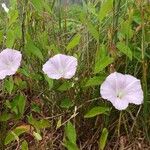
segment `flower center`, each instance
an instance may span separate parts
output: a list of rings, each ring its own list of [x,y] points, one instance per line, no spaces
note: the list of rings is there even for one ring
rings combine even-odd
[[[117,92],[117,98],[122,99],[124,95],[124,92],[120,90],[120,91]]]

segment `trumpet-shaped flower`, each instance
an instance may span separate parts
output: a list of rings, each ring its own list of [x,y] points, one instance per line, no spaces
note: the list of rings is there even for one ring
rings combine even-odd
[[[4,79],[7,75],[8,76],[15,74],[19,67],[21,63],[22,55],[19,51],[11,49],[8,49],[8,48],[4,50],[0,53],[0,79]]]
[[[131,103],[138,105],[142,103],[143,101],[143,93],[140,81],[136,78],[130,75],[126,74],[124,75],[120,73],[115,72],[111,74],[110,74],[103,83],[100,88],[100,91],[102,98],[106,99],[112,103],[115,108],[119,110],[123,110],[127,108],[130,102]]]
[[[77,59],[75,57],[62,54],[58,54],[56,55],[51,58],[43,65],[43,69],[41,70],[45,71],[43,72],[49,76],[47,77],[54,79],[58,79],[63,78],[68,79],[72,78],[75,74],[77,67]]]

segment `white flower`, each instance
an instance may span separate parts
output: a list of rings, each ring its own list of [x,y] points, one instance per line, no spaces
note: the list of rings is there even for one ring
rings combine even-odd
[[[1,4],[6,13],[10,12],[9,11],[9,10],[6,5],[7,4],[3,3]]]
[[[0,79],[4,79],[7,75],[8,76],[15,74],[19,67],[21,63],[22,55],[19,51],[11,49],[8,49],[8,48],[4,50],[0,53]]]
[[[47,77],[54,79],[58,79],[63,78],[68,79],[72,78],[75,74],[77,67],[77,59],[75,57],[62,54],[58,54],[56,55],[51,58],[43,65],[43,69],[41,70],[45,71],[43,72],[49,76]]]
[[[111,74],[110,74],[106,79],[101,86],[100,91],[102,98],[106,99],[112,103],[115,108],[119,110],[123,110],[127,108],[130,102],[137,105],[142,104],[143,100],[143,93],[140,81],[136,78],[130,75],[124,74],[126,75],[124,75],[120,73],[115,72]]]

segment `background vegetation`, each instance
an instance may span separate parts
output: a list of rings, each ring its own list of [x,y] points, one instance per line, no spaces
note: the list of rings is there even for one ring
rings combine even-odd
[[[16,149],[29,150],[35,149],[40,150],[61,150],[65,149],[72,150],[91,150],[116,149],[124,150],[133,149],[137,150],[149,149],[150,127],[150,103],[150,12],[150,2],[147,0],[98,0],[76,1],[80,3],[71,3],[66,0],[12,0],[8,2],[4,1],[9,9],[8,14],[0,7],[0,48],[3,49],[7,47],[19,50],[23,53],[23,60],[22,65],[17,74],[0,82],[0,150],[12,150]],[[139,106],[130,105],[127,110],[120,112],[116,110],[105,100],[100,97],[100,85],[109,74],[114,70],[133,75],[141,80],[144,92],[144,101],[143,105]],[[72,80],[53,80],[44,75],[42,71],[42,66],[48,58],[58,53],[63,53],[74,56],[78,58],[78,67],[76,75]]]

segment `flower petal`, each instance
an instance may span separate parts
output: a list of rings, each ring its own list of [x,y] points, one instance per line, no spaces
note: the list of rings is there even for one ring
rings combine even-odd
[[[105,99],[110,100],[108,101],[113,101],[117,96],[118,89],[124,88],[125,86],[125,79],[124,75],[120,73],[114,72],[115,73],[111,73],[106,79],[101,86],[100,90],[101,96]]]
[[[100,89],[100,93],[102,97],[103,98],[108,100],[109,101],[113,101],[116,97],[116,93],[114,87],[113,89],[109,81],[105,80],[107,81],[104,81],[101,85]]]
[[[72,56],[68,56],[63,54],[58,54],[56,55],[51,58],[43,65],[43,69],[44,73],[48,75],[48,77],[52,78],[53,79],[58,79],[62,78],[69,79],[73,77],[76,71],[77,64],[77,60],[76,58]]]
[[[129,103],[133,103],[137,105],[141,104],[143,101],[143,93],[140,81],[136,78],[130,75],[124,75],[120,73],[115,72],[111,74],[106,78],[106,79],[101,86],[100,91],[102,98],[106,99],[111,102],[116,109],[121,110],[125,109],[127,108]]]
[[[6,77],[7,75],[11,75],[15,74],[19,67],[20,67],[21,63],[22,55],[19,51],[11,49],[8,49],[8,48],[4,50],[0,53],[0,68],[1,80],[4,76]]]
[[[125,75],[126,77],[126,86],[125,91],[126,93],[125,98],[128,99],[129,103],[132,103],[138,105],[143,103],[143,91],[141,85],[140,80],[139,80],[136,78],[130,75]]]
[[[129,103],[128,102],[126,99],[122,99],[116,98],[113,103],[112,103],[115,108],[119,110],[125,110],[128,106]]]
[[[75,74],[77,67],[77,59],[74,57],[70,56],[69,58],[68,56],[68,60],[67,58],[65,64],[65,69],[64,78],[68,79],[72,78]]]
[[[45,74],[47,74],[48,77],[54,79],[60,79],[62,75],[60,74],[62,73],[59,73],[56,66],[52,63],[50,59],[43,65],[43,69],[42,69]]]

